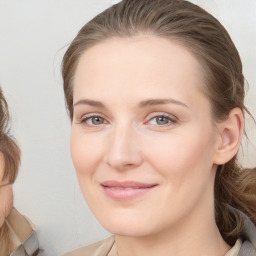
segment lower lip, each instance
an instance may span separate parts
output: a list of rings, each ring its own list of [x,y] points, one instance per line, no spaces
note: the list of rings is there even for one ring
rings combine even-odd
[[[109,197],[115,200],[131,200],[139,197],[149,192],[155,188],[155,186],[144,188],[130,188],[128,189],[124,188],[106,187],[103,186],[104,193]]]

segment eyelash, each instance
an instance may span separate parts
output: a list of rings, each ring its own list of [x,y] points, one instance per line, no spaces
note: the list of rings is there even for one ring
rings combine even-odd
[[[167,127],[175,125],[178,121],[176,117],[165,113],[160,113],[162,114],[154,114],[154,116],[147,121],[145,122],[147,123],[150,125],[155,125],[161,127]],[[168,123],[165,124],[149,124],[150,120],[151,121],[155,119],[157,119],[158,118],[162,118],[166,119]]]
[[[163,127],[167,127],[175,125],[178,121],[176,117],[165,113],[160,113],[162,114],[157,114],[151,115],[152,117],[147,120],[144,124],[147,124],[153,126]],[[91,113],[93,114],[89,114],[82,117],[79,123],[83,124],[89,127],[95,127],[103,125],[107,123],[109,123],[108,122],[105,117],[97,113]],[[158,118],[163,118],[167,120],[167,123],[165,124],[150,124],[151,121],[155,119],[155,120]],[[98,118],[102,119],[103,123],[99,124],[93,124],[92,118]],[[89,120],[91,120],[91,123],[88,123]]]
[[[90,126],[92,127],[99,126],[105,123],[106,123],[106,119],[102,116],[99,114],[95,114],[97,113],[93,114],[93,113],[88,115],[83,116],[81,120],[80,119],[80,123],[85,124],[90,127]],[[98,125],[94,124],[88,124],[88,122],[91,118],[91,120],[94,118],[101,118],[103,121],[103,123]]]

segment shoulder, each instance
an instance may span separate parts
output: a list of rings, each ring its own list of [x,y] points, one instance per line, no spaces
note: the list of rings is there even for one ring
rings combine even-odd
[[[239,256],[255,256],[256,254],[256,228],[254,224],[252,222],[247,216],[243,214],[243,218],[244,222],[243,229],[241,233],[241,236],[243,239],[244,240],[240,251]]]
[[[106,239],[95,243],[81,248],[75,250],[67,253],[62,256],[107,256],[107,255],[111,249],[114,243],[114,236],[112,236]]]
[[[237,209],[233,208],[234,207],[228,206],[229,210],[234,212],[240,216],[243,222],[243,226],[241,231],[240,234],[240,238],[241,238],[243,242],[240,249],[239,256],[255,256],[256,254],[256,227],[249,217],[242,212]]]

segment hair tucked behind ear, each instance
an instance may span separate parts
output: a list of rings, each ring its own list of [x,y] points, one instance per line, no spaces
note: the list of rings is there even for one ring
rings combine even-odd
[[[179,43],[188,48],[198,60],[202,67],[205,85],[204,92],[211,101],[213,119],[217,122],[226,119],[233,108],[238,107],[244,112],[248,112],[244,104],[245,93],[241,59],[237,50],[228,33],[218,20],[201,8],[187,1],[179,0],[124,0],[106,10],[87,23],[80,31],[69,47],[64,56],[62,68],[63,83],[67,106],[72,120],[73,116],[73,79],[80,56],[87,49],[107,39],[115,37],[131,37],[140,34],[148,34],[166,38]],[[234,158],[218,169],[215,184],[216,221],[221,233],[230,244],[234,243],[241,230],[242,221],[228,210],[226,206],[228,204],[239,209],[249,216],[256,225],[256,184],[255,171],[241,169]]]

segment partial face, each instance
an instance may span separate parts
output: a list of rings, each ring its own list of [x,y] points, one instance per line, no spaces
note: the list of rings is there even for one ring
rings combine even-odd
[[[71,141],[71,152],[81,189],[89,206],[102,225],[112,233],[121,235],[140,236],[148,235],[175,228],[185,221],[193,220],[196,226],[203,216],[213,215],[213,189],[215,170],[214,159],[217,133],[210,114],[210,102],[200,90],[204,85],[199,63],[186,48],[168,40],[151,36],[142,36],[133,38],[119,39],[110,39],[91,48],[82,55],[77,68],[74,81],[74,116],[72,124]]]
[[[0,153],[0,228],[1,228],[4,222],[4,221],[8,216],[10,212],[13,207],[13,196],[12,185],[8,184],[8,180],[6,179],[3,180],[4,168],[4,159],[2,153]]]

